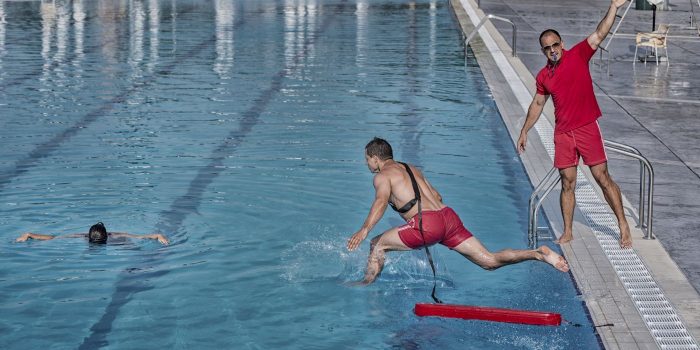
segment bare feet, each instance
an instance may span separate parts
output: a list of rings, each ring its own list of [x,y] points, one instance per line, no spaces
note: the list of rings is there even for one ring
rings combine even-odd
[[[542,246],[537,249],[537,252],[541,254],[544,261],[548,263],[557,269],[563,272],[568,272],[569,270],[568,262],[560,255],[553,251],[547,246]]]
[[[573,240],[573,234],[570,232],[566,232],[557,240],[555,240],[555,243],[560,245],[566,243],[571,242],[569,241]]]
[[[621,225],[620,229],[621,235],[620,243],[620,247],[624,249],[631,248],[632,246],[632,239],[630,231],[628,225]]]

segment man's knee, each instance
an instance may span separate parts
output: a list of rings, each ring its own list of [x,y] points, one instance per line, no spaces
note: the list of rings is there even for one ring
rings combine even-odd
[[[560,175],[562,190],[567,192],[575,190],[576,182],[576,174],[577,176],[576,168],[569,168],[561,170]]]
[[[478,260],[477,262],[478,266],[485,270],[491,271],[496,269],[500,267],[501,266],[498,262],[493,254],[489,254],[484,256],[483,257],[483,258]]]
[[[370,252],[374,252],[376,250],[385,250],[386,248],[384,244],[383,245],[382,236],[384,235],[378,235],[371,239],[370,244]]]
[[[575,178],[571,179],[567,178],[562,178],[562,182],[561,183],[562,187],[562,191],[567,192],[572,192],[575,190],[576,184],[576,180]]]

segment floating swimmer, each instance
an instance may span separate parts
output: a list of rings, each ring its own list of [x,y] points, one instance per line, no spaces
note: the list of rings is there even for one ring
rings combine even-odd
[[[39,240],[50,240],[58,238],[87,238],[90,243],[101,244],[106,244],[109,238],[120,238],[149,239],[158,240],[161,244],[166,245],[170,244],[167,237],[162,234],[147,234],[141,235],[126,233],[112,232],[108,232],[102,222],[98,222],[97,224],[91,226],[88,233],[84,233],[63,235],[49,235],[33,233],[25,233],[19,236],[16,240],[16,242],[24,242],[30,239]]]
[[[388,205],[397,211],[407,223],[390,229],[372,239],[365,277],[358,283],[366,285],[372,283],[382,271],[386,251],[405,251],[425,247],[429,258],[428,246],[439,243],[457,252],[484,269],[493,270],[506,265],[518,263],[527,260],[537,260],[545,262],[565,273],[570,269],[564,258],[546,246],[542,246],[534,250],[521,250],[507,249],[494,253],[490,252],[465,227],[456,213],[442,202],[442,197],[417,168],[411,165],[395,161],[390,144],[385,140],[376,137],[365,146],[365,157],[368,168],[374,175],[375,199],[363,226],[348,240],[347,247],[350,251],[357,249],[383,215]]]

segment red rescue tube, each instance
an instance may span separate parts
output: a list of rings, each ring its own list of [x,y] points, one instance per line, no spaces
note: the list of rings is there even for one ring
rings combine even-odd
[[[461,305],[416,303],[414,311],[417,316],[432,316],[456,318],[479,320],[536,325],[560,326],[562,318],[560,314],[556,313],[533,311],[518,310],[498,308]]]

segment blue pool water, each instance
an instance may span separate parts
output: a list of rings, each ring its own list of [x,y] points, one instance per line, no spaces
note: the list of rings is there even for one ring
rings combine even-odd
[[[0,283],[0,348],[5,349],[190,349],[211,348],[234,349],[598,349],[598,341],[571,278],[542,263],[530,262],[486,272],[441,246],[433,248],[439,275],[439,295],[445,302],[559,312],[580,326],[542,327],[417,317],[411,312],[415,302],[428,302],[433,278],[422,252],[390,253],[385,271],[372,287],[350,288],[343,283],[362,278],[369,242],[356,252],[346,252],[344,243],[363,222],[373,198],[372,177],[364,164],[363,147],[374,135],[384,137],[394,144],[396,158],[419,165],[472,232],[491,250],[526,247],[527,201],[531,188],[477,66],[464,67],[457,31],[445,1],[351,0],[201,0],[58,0],[18,2],[0,1],[0,136],[0,222],[2,229]],[[75,239],[13,243],[23,231],[57,234],[82,232],[99,220],[110,230],[135,233],[164,232],[172,241],[166,248],[153,241],[124,241],[97,248]],[[399,216],[389,212],[373,231],[373,235],[401,223]]]

